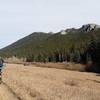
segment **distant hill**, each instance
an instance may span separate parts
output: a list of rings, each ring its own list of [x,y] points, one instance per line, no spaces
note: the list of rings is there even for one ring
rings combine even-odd
[[[37,49],[38,49],[38,46],[41,45],[41,42],[46,39],[50,36],[52,35],[50,33],[36,32],[35,32],[31,34],[30,35],[23,38],[10,45],[6,47],[1,50],[0,51],[1,56],[8,57],[14,56],[17,55],[20,57],[24,56],[29,55],[29,52],[32,48],[32,50]],[[31,51],[30,53],[32,53]]]
[[[57,33],[49,33],[37,32],[33,33],[30,35],[21,39],[10,45],[0,50],[0,56],[5,57],[10,57],[15,56],[19,58],[26,58],[27,61],[31,61],[48,62],[59,62],[66,61],[82,63],[86,63],[90,62],[95,63],[99,63],[100,61],[100,41],[100,26],[95,24],[86,24],[88,25],[83,25],[81,28],[77,29],[74,28],[63,30]]]

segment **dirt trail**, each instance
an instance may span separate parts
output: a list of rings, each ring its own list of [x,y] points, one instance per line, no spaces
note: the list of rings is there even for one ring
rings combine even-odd
[[[4,83],[1,83],[0,86],[0,100],[19,100],[12,90]]]

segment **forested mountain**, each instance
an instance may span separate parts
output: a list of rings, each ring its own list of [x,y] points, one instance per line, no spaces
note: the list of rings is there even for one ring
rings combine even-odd
[[[35,32],[31,34],[30,35],[23,38],[8,46],[0,50],[0,55],[4,57],[9,57],[17,55],[15,56],[20,57],[24,57],[29,56],[29,55],[30,53],[30,56],[33,51],[34,49],[34,51],[38,49],[38,48],[41,44],[42,41],[46,39],[50,36],[52,35],[49,33]]]
[[[48,62],[60,62],[67,61],[81,63],[86,63],[90,62],[92,63],[99,64],[100,62],[100,27],[99,25],[91,24],[86,24],[88,25],[83,25],[82,27],[78,29],[72,28],[73,29],[68,29],[61,31],[57,33],[49,33],[37,32],[33,33],[30,35],[0,50],[0,56],[6,57],[10,57],[15,56],[19,58],[26,58],[27,61],[31,61]]]

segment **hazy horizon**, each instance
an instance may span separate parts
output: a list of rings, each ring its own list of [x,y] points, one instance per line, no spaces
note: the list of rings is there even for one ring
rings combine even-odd
[[[33,32],[57,32],[63,29],[74,27],[80,27],[84,24],[92,23],[99,24],[100,24],[100,13],[99,15],[100,5],[99,7],[100,1],[98,0],[76,0],[36,0],[4,0],[0,2],[0,15],[1,13],[0,20],[0,48],[2,48],[16,41],[17,40],[30,34]]]

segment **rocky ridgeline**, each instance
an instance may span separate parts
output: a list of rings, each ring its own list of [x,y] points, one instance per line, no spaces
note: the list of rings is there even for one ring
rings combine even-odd
[[[78,29],[82,32],[88,32],[96,30],[100,28],[100,25],[92,24],[85,24],[87,25],[83,25],[82,28]]]
[[[78,29],[72,28],[61,31],[61,35],[62,33],[63,35],[69,33],[84,32],[84,33],[94,31],[98,29],[100,29],[100,25],[94,24],[87,24],[85,25],[84,25],[80,28]]]

